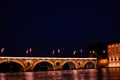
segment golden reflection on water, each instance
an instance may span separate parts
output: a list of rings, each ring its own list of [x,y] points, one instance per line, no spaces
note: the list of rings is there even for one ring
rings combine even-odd
[[[27,72],[23,73],[25,74],[25,80],[34,80],[34,76],[33,72]]]
[[[75,70],[71,70],[55,71],[48,71],[34,72],[30,72],[14,73],[0,73],[0,80],[120,80],[120,68],[105,68],[101,69],[98,69],[100,70],[94,69],[85,69]]]
[[[78,70],[72,70],[73,76],[73,80],[79,80],[78,77]]]
[[[5,80],[5,75],[6,74],[2,73],[0,75],[0,80]]]

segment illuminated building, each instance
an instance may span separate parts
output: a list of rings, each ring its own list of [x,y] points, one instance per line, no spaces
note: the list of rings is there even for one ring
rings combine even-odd
[[[108,45],[108,55],[109,63],[108,67],[120,67],[120,43],[116,43]]]

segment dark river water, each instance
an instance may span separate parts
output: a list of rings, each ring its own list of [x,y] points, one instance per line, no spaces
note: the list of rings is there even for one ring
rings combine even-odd
[[[120,80],[120,68],[104,68],[102,69],[98,69],[100,70],[94,69],[88,69],[72,70],[56,71],[49,71],[33,72],[27,72],[11,73],[0,73],[0,80]]]

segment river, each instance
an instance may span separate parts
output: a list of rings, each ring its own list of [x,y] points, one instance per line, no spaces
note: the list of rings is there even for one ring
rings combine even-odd
[[[75,70],[71,70],[55,71],[49,71],[33,72],[26,72],[10,73],[0,73],[0,80],[120,80],[120,68],[105,68],[101,69],[98,69],[100,70],[94,69],[85,69]]]

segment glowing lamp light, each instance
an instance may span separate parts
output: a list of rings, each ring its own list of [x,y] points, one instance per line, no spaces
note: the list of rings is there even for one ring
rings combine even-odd
[[[83,51],[81,48],[80,52],[82,53]]]
[[[111,61],[111,56],[109,59],[110,63]]]
[[[2,48],[1,51],[2,56],[3,55],[5,48]]]
[[[55,51],[54,49],[52,52],[52,55],[54,55]]]
[[[93,52],[94,53],[95,53],[94,49]]]
[[[60,49],[58,49],[58,53],[60,53]]]
[[[74,56],[76,54],[76,50],[74,50],[73,53]]]
[[[28,54],[29,50],[26,50],[26,54]]]
[[[32,52],[32,48],[29,49],[30,53]]]
[[[92,53],[91,50],[90,53]]]
[[[103,53],[105,53],[105,50],[103,50]]]

